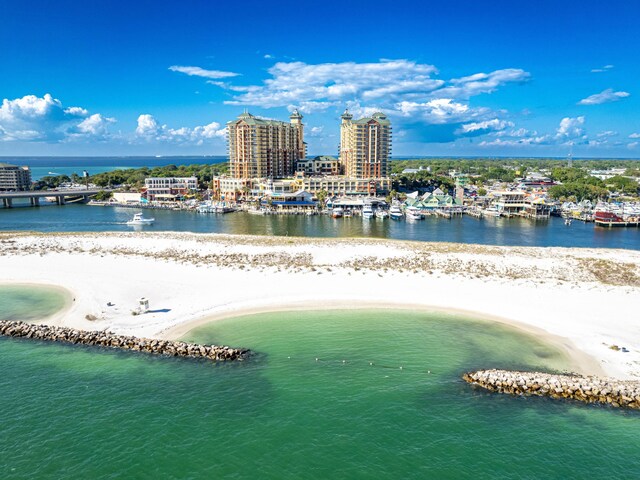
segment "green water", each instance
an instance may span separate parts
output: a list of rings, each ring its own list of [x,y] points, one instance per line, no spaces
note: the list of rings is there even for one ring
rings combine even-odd
[[[16,320],[31,321],[40,320],[61,310],[65,305],[68,299],[67,293],[58,288],[52,287],[29,285],[0,285],[0,320]]]
[[[547,400],[493,395],[475,389],[459,380],[463,371],[481,367],[562,369],[567,360],[553,348],[504,327],[445,315],[395,311],[338,311],[270,313],[221,321],[190,333],[187,339],[250,347],[261,354],[247,362],[224,365],[8,339],[0,340],[0,399],[0,478],[149,478],[318,479],[421,478],[634,478],[640,471],[640,414]]]

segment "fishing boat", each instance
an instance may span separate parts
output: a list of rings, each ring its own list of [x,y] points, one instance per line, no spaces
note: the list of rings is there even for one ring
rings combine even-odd
[[[365,219],[370,219],[374,217],[374,212],[373,208],[371,204],[365,204],[363,207],[362,214],[362,218]]]
[[[344,216],[344,209],[340,207],[334,207],[331,212],[331,216],[334,218],[340,218]]]
[[[155,219],[153,218],[144,218],[143,214],[144,213],[141,212],[134,214],[134,216],[131,220],[127,221],[127,225],[148,225],[153,223]]]
[[[394,220],[398,220],[402,218],[404,214],[400,206],[398,205],[392,205],[389,211],[390,218]]]

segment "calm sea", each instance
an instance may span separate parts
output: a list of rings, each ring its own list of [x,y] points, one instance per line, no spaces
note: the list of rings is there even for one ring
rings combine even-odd
[[[231,319],[208,325],[187,335],[190,340],[250,347],[259,354],[248,362],[223,365],[12,339],[0,339],[0,394],[2,398],[0,444],[0,477],[4,479],[151,478],[184,479],[213,478],[253,479],[488,478],[635,478],[640,470],[640,417],[637,413],[542,399],[492,395],[461,382],[460,375],[466,370],[486,367],[562,369],[566,361],[562,354],[530,337],[503,327],[453,316],[402,311],[339,311],[273,313]]]
[[[640,228],[607,229],[575,221],[568,227],[561,218],[552,218],[547,221],[535,221],[517,218],[499,218],[477,219],[466,216],[452,219],[430,218],[420,222],[412,222],[375,219],[364,221],[359,217],[335,219],[323,215],[319,216],[277,215],[261,216],[242,213],[234,213],[223,215],[205,215],[188,212],[156,210],[147,210],[145,215],[156,218],[153,225],[143,227],[144,231],[158,232],[163,231],[289,236],[385,238],[418,241],[452,242],[497,245],[581,247],[640,249]],[[136,211],[128,208],[99,207],[69,204],[64,206],[49,205],[38,208],[26,208],[0,209],[0,230],[29,230],[47,232],[87,231],[132,231],[132,227],[126,225]]]
[[[33,180],[38,180],[44,176],[63,175],[70,175],[75,173],[81,176],[85,170],[91,175],[120,169],[163,166],[172,164],[177,165],[206,164],[213,164],[228,161],[226,156],[164,156],[156,157],[140,156],[138,157],[0,157],[0,162],[4,162],[22,166],[30,166]]]

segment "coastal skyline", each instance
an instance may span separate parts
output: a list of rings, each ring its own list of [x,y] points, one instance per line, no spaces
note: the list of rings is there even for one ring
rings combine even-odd
[[[369,2],[366,9],[352,2],[315,5],[281,2],[278,8],[254,2],[243,3],[241,12],[232,4],[138,2],[134,5],[66,2],[10,2],[4,6],[6,21],[0,35],[0,61],[6,74],[0,77],[0,155],[223,155],[226,151],[224,125],[244,110],[266,118],[287,118],[296,107],[303,114],[309,154],[338,154],[340,115],[346,106],[357,117],[381,110],[394,122],[394,156],[523,156],[640,157],[640,120],[638,116],[637,62],[633,58],[638,45],[633,23],[640,12],[640,5],[613,1],[605,12],[585,2],[538,2],[535,8],[499,3],[464,2],[454,6],[400,2],[392,7],[382,2]]]

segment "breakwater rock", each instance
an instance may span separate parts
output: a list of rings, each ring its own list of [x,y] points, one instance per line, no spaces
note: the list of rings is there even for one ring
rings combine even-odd
[[[558,375],[535,372],[524,372],[500,370],[482,370],[463,374],[463,378],[466,382],[480,386],[490,391],[515,395],[527,395],[544,396],[559,399],[570,399],[588,403],[597,403],[620,407],[635,409],[640,409],[640,381],[626,381],[611,379],[602,379],[590,376]]]
[[[162,340],[125,336],[103,331],[86,331],[63,327],[33,324],[17,321],[0,321],[0,335],[6,336],[93,346],[107,347],[153,354],[182,357],[206,359],[216,361],[242,360],[250,355],[250,350],[224,346],[202,345],[178,341]]]

